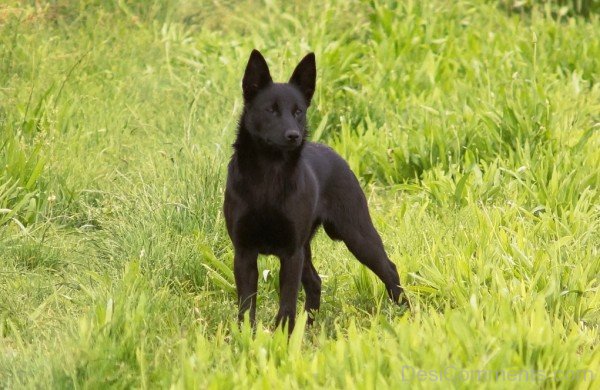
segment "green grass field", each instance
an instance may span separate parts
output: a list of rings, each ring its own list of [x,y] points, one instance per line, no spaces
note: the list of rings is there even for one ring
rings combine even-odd
[[[0,388],[360,388],[600,388],[600,20],[594,0],[590,17],[577,16],[571,6],[526,1],[511,9],[511,1],[291,1],[71,1],[8,1],[0,4]],[[225,172],[242,104],[241,79],[251,48],[261,49],[276,80],[285,81],[303,54],[316,52],[319,81],[310,113],[311,139],[330,145],[349,161],[367,194],[373,218],[412,302],[413,313],[404,313],[385,298],[384,286],[343,247],[319,233],[313,242],[314,263],[323,277],[323,304],[314,327],[304,328],[305,315],[290,339],[272,326],[278,303],[277,258],[259,257],[258,324],[255,335],[247,324],[238,329],[232,267],[233,254],[221,211]]]

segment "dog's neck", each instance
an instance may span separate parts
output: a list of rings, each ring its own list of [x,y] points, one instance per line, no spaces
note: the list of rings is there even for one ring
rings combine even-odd
[[[234,151],[239,167],[242,171],[247,170],[262,170],[267,167],[284,166],[289,169],[293,169],[297,164],[301,154],[304,142],[296,149],[289,151],[283,151],[254,138],[245,127],[243,117],[239,124],[237,137],[233,145]]]

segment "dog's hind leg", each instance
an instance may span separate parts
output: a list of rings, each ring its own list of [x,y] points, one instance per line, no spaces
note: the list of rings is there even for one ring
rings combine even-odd
[[[325,231],[334,239],[341,239],[356,258],[371,270],[382,280],[391,299],[398,304],[404,305],[408,308],[410,307],[409,303],[400,285],[399,277],[396,266],[388,257],[385,251],[381,238],[373,225],[366,205],[366,200],[363,205],[358,205],[352,214],[348,213],[339,213],[334,220],[325,222],[324,225]]]
[[[295,253],[290,256],[281,257],[281,265],[279,277],[280,287],[280,307],[276,319],[276,326],[288,326],[288,332],[291,334],[295,325],[296,309],[297,299],[301,280],[304,258],[304,249],[300,248]]]
[[[313,323],[315,313],[320,309],[321,284],[321,280],[313,264],[312,265],[311,254],[310,241],[306,243],[304,250],[304,260],[301,279],[303,287],[304,288],[306,297],[305,306],[308,316],[307,324],[310,325]]]
[[[258,253],[254,251],[236,249],[234,257],[234,273],[237,291],[239,308],[238,315],[238,321],[243,321],[245,313],[249,310],[249,318],[253,327],[255,322],[256,299],[258,279],[258,274],[257,261]]]
[[[356,258],[374,272],[383,282],[390,297],[395,303],[405,305],[409,308],[409,303],[401,287],[396,265],[388,258],[383,246],[382,240],[370,221],[369,223],[359,228],[342,229],[349,231],[343,233],[343,241]]]

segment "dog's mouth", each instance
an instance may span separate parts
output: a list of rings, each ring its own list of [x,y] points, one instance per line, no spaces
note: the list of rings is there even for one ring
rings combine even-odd
[[[284,151],[292,151],[296,149],[301,146],[303,140],[299,139],[291,142],[282,143],[278,142],[275,142],[269,139],[262,139],[263,143],[267,145],[268,147],[278,149]]]

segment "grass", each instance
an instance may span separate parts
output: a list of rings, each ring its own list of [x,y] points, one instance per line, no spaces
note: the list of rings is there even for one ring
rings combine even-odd
[[[595,11],[585,17],[545,2],[527,2],[525,11],[507,12],[507,1],[322,1],[163,2],[58,0],[46,3],[10,1],[0,5],[0,388],[167,388],[304,388],[420,388],[441,387],[596,388],[600,383],[600,195],[598,187],[600,172],[600,21]],[[366,190],[374,220],[413,304],[413,313],[403,314],[385,299],[382,285],[339,244],[319,233],[313,243],[314,261],[324,281],[323,306],[314,327],[299,326],[290,339],[272,327],[277,307],[277,258],[260,258],[258,329],[237,328],[231,249],[221,211],[224,175],[242,102],[240,80],[250,50],[257,47],[266,55],[276,80],[285,80],[303,54],[316,51],[319,82],[310,116],[313,139],[332,146],[347,159]]]

